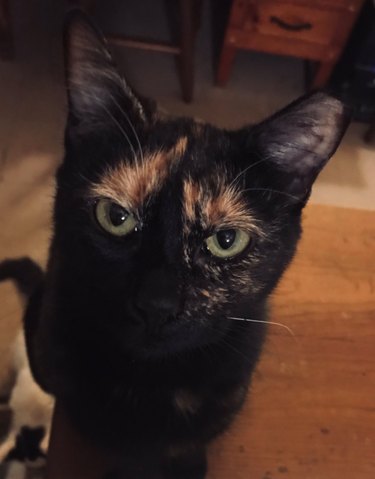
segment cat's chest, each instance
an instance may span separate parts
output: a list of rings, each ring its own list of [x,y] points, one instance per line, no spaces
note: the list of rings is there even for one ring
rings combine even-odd
[[[185,438],[196,439],[191,437],[192,433],[197,438],[211,438],[224,428],[243,403],[247,390],[247,383],[239,383],[230,387],[216,384],[199,388],[185,387],[178,387],[167,390],[131,386],[123,389],[121,394],[117,396],[113,409],[117,409],[118,413],[117,420],[124,423],[124,427],[136,430],[146,427],[150,434],[160,435],[160,431],[165,430],[165,441],[185,440]]]
[[[247,388],[247,384],[238,384],[238,385],[228,388],[225,391],[216,389],[216,390],[193,391],[188,388],[181,388],[174,391],[171,400],[171,409],[174,415],[178,417],[190,418],[193,421],[209,417],[216,414],[221,415],[225,413],[229,414],[241,406],[246,395]]]

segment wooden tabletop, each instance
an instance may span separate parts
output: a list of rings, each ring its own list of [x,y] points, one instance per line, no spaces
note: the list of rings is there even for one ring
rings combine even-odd
[[[305,210],[304,235],[296,258],[274,295],[272,320],[286,325],[293,333],[280,326],[271,326],[261,361],[255,375],[251,394],[244,409],[231,429],[211,446],[208,479],[375,479],[375,213],[324,206],[310,206]],[[60,417],[52,439],[49,479],[60,479],[61,463],[69,464],[69,454],[78,450],[76,446],[64,449],[59,432],[63,422]],[[83,450],[84,464],[78,465],[80,455],[75,454],[74,465],[69,474],[72,479],[74,466],[87,471],[87,456],[93,453],[78,441]],[[91,479],[97,478],[89,473],[83,476]],[[103,459],[96,456],[96,463],[100,465]]]

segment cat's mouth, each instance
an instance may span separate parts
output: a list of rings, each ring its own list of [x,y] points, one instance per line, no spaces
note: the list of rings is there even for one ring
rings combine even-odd
[[[153,358],[169,356],[179,354],[183,352],[200,348],[205,344],[211,342],[213,336],[205,318],[192,318],[182,312],[176,315],[166,315],[156,314],[152,317],[143,318],[138,315],[126,318],[129,327],[126,344],[126,348],[131,355],[137,358]]]
[[[136,356],[148,357],[155,356],[161,356],[181,350],[182,344],[186,342],[182,340],[184,336],[183,330],[186,335],[186,329],[180,315],[173,316],[169,315],[164,316],[156,315],[152,318],[132,318],[132,339],[128,346],[132,354]]]

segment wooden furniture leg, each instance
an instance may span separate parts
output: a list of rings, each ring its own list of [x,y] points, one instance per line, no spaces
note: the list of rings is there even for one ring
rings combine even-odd
[[[157,51],[176,55],[178,72],[184,101],[191,102],[193,96],[194,82],[194,46],[196,34],[200,24],[202,5],[203,0],[165,0],[167,13],[172,36],[176,40],[172,43],[164,43],[157,41],[140,38],[109,34],[106,37],[108,41],[126,47]],[[94,11],[96,0],[71,0],[89,13]]]
[[[178,67],[183,100],[188,103],[192,100],[194,84],[194,57],[193,53],[194,49],[194,27],[193,20],[194,8],[193,6],[194,0],[180,0],[180,10],[179,14],[180,20],[180,53],[178,57]]]
[[[13,36],[11,27],[11,23],[9,7],[9,0],[0,0],[0,59],[5,60],[9,60],[13,59],[14,55],[14,51]]]
[[[320,62],[309,86],[310,89],[315,89],[324,87],[328,82],[331,76],[333,70],[336,64],[336,60],[332,61]]]
[[[188,103],[192,101],[194,86],[194,50],[196,34],[200,27],[202,7],[203,0],[179,0],[177,3],[176,0],[165,0],[165,8],[169,26],[172,43],[175,47],[173,52],[176,56],[176,62],[182,93],[183,100]]]
[[[236,48],[228,43],[224,42],[224,44],[221,52],[219,61],[219,65],[216,78],[216,84],[219,86],[225,86],[229,78],[232,68],[236,52]]]

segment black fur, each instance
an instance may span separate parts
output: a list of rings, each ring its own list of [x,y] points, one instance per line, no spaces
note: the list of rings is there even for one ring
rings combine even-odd
[[[14,281],[21,295],[28,298],[43,281],[44,274],[40,266],[29,258],[22,258],[14,260],[11,259],[2,261],[0,264],[0,281],[4,281],[10,279]]]
[[[40,449],[40,444],[44,436],[45,432],[43,427],[31,428],[27,426],[23,426],[17,436],[15,447],[10,451],[5,459],[5,462],[10,461],[29,462],[33,462],[39,459],[45,459],[45,453]]]
[[[293,256],[301,230],[301,213],[317,174],[335,150],[347,125],[347,112],[338,101],[320,93],[308,96],[259,125],[235,131],[222,130],[206,124],[198,125],[191,119],[164,119],[143,103],[121,79],[100,36],[79,13],[69,19],[65,37],[69,112],[66,134],[66,156],[57,176],[57,190],[54,214],[54,234],[45,284],[32,298],[25,319],[28,348],[33,372],[39,383],[61,401],[79,430],[104,447],[120,450],[143,463],[150,461],[168,478],[203,479],[206,470],[205,449],[208,442],[227,428],[243,403],[252,372],[258,359],[265,333],[264,324],[229,320],[228,316],[265,320],[268,297]],[[105,233],[94,220],[95,200],[87,193],[93,184],[100,182],[107,169],[123,163],[134,165],[133,152],[137,155],[169,150],[183,137],[187,137],[187,146],[180,161],[157,193],[142,207],[139,231],[120,239]],[[225,261],[212,257],[204,248],[204,238],[213,232],[205,231],[199,223],[190,226],[189,235],[183,235],[183,181],[187,178],[204,183],[207,191],[215,191],[219,175],[224,175],[226,182],[236,184],[257,225],[249,246],[242,254]],[[223,297],[208,308],[196,295],[202,288],[223,289]],[[194,402],[183,411],[176,406],[176,395],[185,393],[183,400]]]

